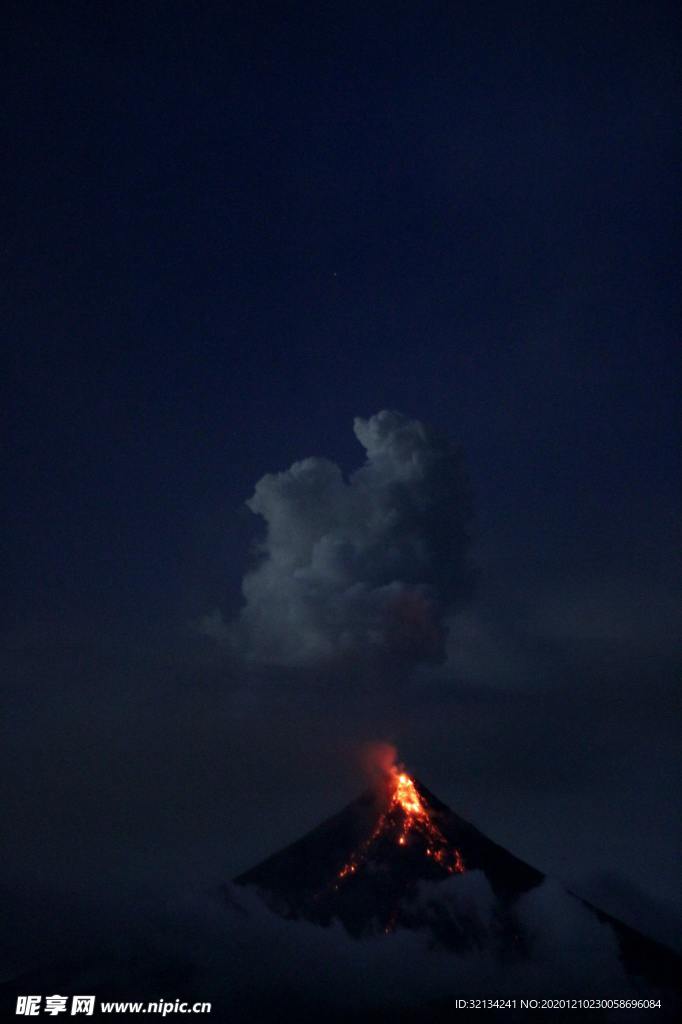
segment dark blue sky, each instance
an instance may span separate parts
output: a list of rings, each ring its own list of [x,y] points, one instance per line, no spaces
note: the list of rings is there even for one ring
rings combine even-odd
[[[676,331],[676,121],[674,5],[525,3],[382,5],[165,4],[39,6],[15,4],[5,44],[10,58],[5,114],[11,150],[5,165],[4,293],[9,355],[10,562],[20,597],[9,604],[22,620],[40,602],[86,608],[154,606],[182,617],[184,604],[215,598],[214,558],[226,591],[236,590],[246,529],[237,510],[259,476],[312,452],[356,463],[351,417],[390,406],[433,423],[464,443],[487,541],[532,544],[534,560],[620,559],[669,530],[677,492],[675,453]]]
[[[638,864],[649,855],[661,900],[675,890],[673,693],[674,523],[679,514],[679,301],[679,14],[665,2],[267,3],[20,3],[5,10],[3,115],[8,152],[2,168],[6,525],[3,536],[6,594],[3,645],[14,681],[20,847],[40,857],[41,806],[79,806],[83,775],[55,722],[79,723],[91,700],[156,701],[160,677],[102,660],[95,647],[168,651],[211,608],[234,612],[257,523],[243,505],[259,478],[310,454],[325,455],[349,471],[362,460],[351,421],[389,407],[427,422],[463,445],[474,494],[481,593],[462,670],[467,686],[556,687],[546,703],[463,712],[472,742],[452,744],[438,707],[405,742],[436,792],[544,869],[561,870],[560,828],[544,829],[542,814],[550,804],[605,831],[591,843],[583,828],[579,872],[622,841],[638,812]],[[196,723],[220,715],[201,707],[192,712],[202,752],[130,738],[133,719],[102,712],[97,741],[106,752],[87,772],[103,771],[121,836],[131,834],[129,795],[140,790],[133,763],[162,772],[165,797],[141,790],[139,820],[166,806],[214,823],[224,740]],[[294,837],[275,782],[239,751],[242,785],[253,785],[281,843]],[[334,809],[334,772],[293,822],[301,829]],[[230,862],[235,870],[276,844],[255,834]],[[299,747],[300,724],[278,708],[278,741]],[[289,791],[308,771],[272,754]],[[457,792],[448,792],[447,756],[459,757]],[[634,858],[618,853],[605,860],[627,872]],[[172,845],[170,820],[154,829]],[[187,711],[164,698],[168,715]],[[102,850],[113,846],[102,824]]]

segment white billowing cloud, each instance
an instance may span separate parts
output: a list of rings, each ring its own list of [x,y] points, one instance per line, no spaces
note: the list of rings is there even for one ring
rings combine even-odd
[[[220,924],[227,938],[233,970],[229,991],[234,995],[240,992],[252,964],[256,964],[254,988],[265,994],[269,985],[317,1005],[327,1004],[352,1016],[370,1007],[392,1009],[428,1006],[430,1002],[457,998],[463,995],[515,997],[536,993],[548,996],[602,995],[607,991],[625,999],[635,993],[624,970],[615,933],[593,913],[555,883],[547,882],[521,897],[511,913],[527,941],[517,955],[500,955],[498,905],[484,874],[472,870],[442,883],[422,884],[415,900],[424,910],[430,904],[460,921],[468,938],[472,929],[478,938],[459,953],[439,945],[430,928],[399,928],[388,936],[381,933],[359,939],[351,938],[337,920],[325,928],[305,922],[280,919],[261,904],[256,891],[230,889],[233,905]],[[225,950],[225,942],[213,945]]]
[[[469,872],[438,885],[424,885],[417,899],[458,916],[467,934],[473,927],[478,938],[459,953],[437,943],[430,927],[404,929],[353,939],[336,919],[327,928],[302,920],[285,919],[270,911],[255,889],[227,886],[219,899],[200,893],[188,893],[140,916],[139,907],[126,908],[132,923],[115,930],[96,913],[83,920],[78,940],[88,951],[87,981],[95,978],[111,992],[124,980],[130,990],[130,964],[136,965],[135,990],[139,999],[159,998],[159,979],[168,979],[170,965],[175,967],[173,997],[209,1000],[219,1009],[229,1007],[229,1018],[235,1021],[269,1020],[286,992],[287,1004],[298,1012],[309,1008],[361,1020],[365,1011],[427,1009],[431,1003],[465,997],[589,996],[631,997],[636,993],[624,971],[614,933],[576,900],[549,882],[519,900],[513,914],[528,943],[517,956],[501,956],[497,939],[496,900],[481,872]],[[77,974],[71,980],[75,991],[87,980]],[[630,1011],[629,1021],[640,1019]]]
[[[469,496],[457,449],[419,422],[386,410],[368,419],[356,418],[353,432],[366,451],[366,462],[345,480],[337,464],[320,457],[304,458],[284,472],[263,476],[247,506],[264,520],[267,528],[261,559],[242,581],[245,604],[237,621],[226,629],[233,644],[251,660],[273,665],[302,666],[334,659],[390,659],[402,663],[440,660],[444,654],[444,615],[468,601],[474,577],[468,559]]]

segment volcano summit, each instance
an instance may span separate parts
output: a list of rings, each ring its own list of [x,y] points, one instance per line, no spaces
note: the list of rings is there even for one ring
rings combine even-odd
[[[368,790],[346,808],[295,843],[235,879],[238,884],[258,886],[272,908],[285,916],[302,917],[323,925],[337,917],[354,936],[393,931],[399,925],[417,926],[412,905],[420,883],[435,883],[472,870],[484,871],[502,907],[508,907],[516,896],[542,882],[543,875],[486,838],[479,831],[451,811],[408,773],[394,767],[378,790]],[[458,928],[450,929],[449,942],[459,947],[468,937]]]
[[[370,790],[299,840],[235,879],[237,885],[256,887],[272,910],[288,919],[303,919],[326,927],[336,919],[356,939],[407,930],[428,933],[433,947],[463,956],[485,950],[501,963],[533,960],[543,939],[522,909],[523,899],[544,884],[546,876],[492,841],[436,798],[422,783],[401,768],[392,768],[379,788]],[[676,954],[564,889],[560,891],[567,906],[604,928],[609,942],[615,942],[625,974],[644,991],[675,990],[679,984],[681,961]],[[483,915],[466,896],[468,876],[477,876],[492,897],[492,913]]]

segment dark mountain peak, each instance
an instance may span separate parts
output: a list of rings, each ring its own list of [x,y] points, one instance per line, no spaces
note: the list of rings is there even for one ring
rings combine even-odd
[[[404,920],[420,883],[443,881],[471,870],[483,870],[495,894],[506,906],[521,893],[542,882],[543,875],[498,846],[436,798],[420,781],[400,769],[391,769],[381,786],[364,794],[295,843],[238,877],[237,884],[258,886],[274,909],[285,915],[326,923],[336,916],[354,934],[391,929]]]
[[[398,928],[427,929],[436,944],[459,951],[487,948],[502,959],[529,956],[534,940],[514,909],[520,897],[543,882],[546,876],[494,842],[444,804],[417,779],[402,769],[392,768],[381,785],[366,792],[303,837],[236,878],[236,884],[258,887],[271,909],[288,918],[303,918],[325,926],[337,918],[353,936],[389,933]],[[567,891],[567,900],[575,900],[602,923],[614,930],[624,967],[631,976],[643,976],[653,985],[676,989],[681,963],[677,955]],[[458,900],[458,887],[467,890],[466,877],[469,872],[482,872],[490,888],[494,902],[493,916],[485,922]]]

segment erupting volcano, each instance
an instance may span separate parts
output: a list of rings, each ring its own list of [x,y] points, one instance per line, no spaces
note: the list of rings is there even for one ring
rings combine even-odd
[[[236,883],[256,887],[273,911],[287,918],[301,918],[325,926],[338,919],[352,936],[388,935],[401,928],[428,933],[433,945],[462,954],[485,950],[503,963],[533,956],[535,937],[518,912],[519,898],[544,882],[546,876],[496,844],[447,807],[402,767],[391,766],[382,771],[381,783],[290,846],[238,877]],[[646,978],[648,983],[676,990],[681,963],[676,955],[616,919],[566,892],[566,900],[577,902],[615,933],[623,965],[629,973]],[[483,875],[495,901],[490,918],[483,921],[467,900],[467,880],[475,882],[474,872]]]
[[[418,924],[414,904],[421,883],[439,883],[473,869],[484,870],[496,894],[504,903],[542,881],[542,875],[490,841],[469,824],[453,813],[402,767],[393,766],[383,774],[381,783],[296,843],[239,877],[237,883],[258,886],[272,908],[287,917],[303,917],[324,925],[337,917],[353,935],[374,934]],[[449,940],[457,946],[472,940],[472,929],[450,928]]]

